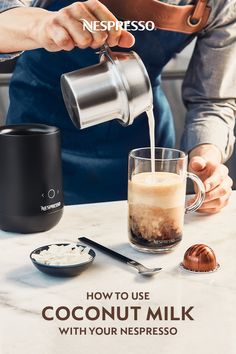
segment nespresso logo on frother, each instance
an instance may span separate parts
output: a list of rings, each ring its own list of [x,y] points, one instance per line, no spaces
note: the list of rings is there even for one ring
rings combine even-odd
[[[44,212],[49,210],[57,208],[61,206],[61,202],[59,202],[49,205],[39,207],[41,208],[41,211],[45,211]]]

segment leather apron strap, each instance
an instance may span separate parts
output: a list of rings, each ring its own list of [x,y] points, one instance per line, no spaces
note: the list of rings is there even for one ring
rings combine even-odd
[[[196,5],[190,5],[180,6],[167,4],[157,0],[101,0],[102,3],[107,6],[112,13],[117,17],[124,20],[137,21],[153,21],[157,29],[166,30],[191,34],[201,31],[206,25],[211,11],[211,7],[207,6],[208,0],[197,0]]]

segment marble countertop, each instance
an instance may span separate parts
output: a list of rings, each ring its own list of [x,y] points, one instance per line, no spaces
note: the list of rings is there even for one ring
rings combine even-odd
[[[236,192],[234,192],[230,205],[217,215],[207,216],[196,214],[186,216],[183,241],[173,253],[162,255],[150,255],[137,252],[129,246],[127,235],[127,202],[106,203],[66,207],[63,218],[58,226],[46,233],[30,235],[22,235],[0,232],[1,251],[0,262],[0,354],[60,354],[68,353],[99,354],[114,353],[139,354],[143,353],[178,354],[236,353],[235,331],[236,327],[236,223]],[[78,236],[87,236],[139,261],[148,266],[162,266],[164,271],[152,278],[141,277],[135,270],[108,257],[96,250],[97,256],[93,265],[75,278],[54,278],[39,272],[31,263],[29,255],[32,250],[42,245],[64,241],[76,241]],[[214,249],[221,267],[217,272],[209,274],[192,274],[182,271],[178,266],[187,248],[196,243],[205,243]],[[75,321],[71,317],[65,321],[53,320],[48,322],[42,318],[42,309],[50,305],[55,309],[49,313],[55,313],[58,307],[65,306],[71,311],[75,306],[81,306],[84,319]],[[109,309],[113,306],[116,312],[118,307],[122,313],[128,308],[129,313],[127,321],[99,318],[93,321],[85,318],[86,309],[92,306],[99,309],[101,316],[102,308]],[[177,333],[165,335],[147,334],[137,335],[120,333],[121,329],[134,327],[141,328],[171,328],[176,328]],[[171,305],[174,309],[176,318],[180,315],[183,306],[187,309],[192,306],[191,314],[194,320],[164,320],[164,307],[171,311]],[[87,293],[113,293],[111,299],[87,300]],[[154,312],[159,308],[163,318],[146,320],[148,308]],[[150,300],[132,300],[132,293],[149,293]],[[140,306],[138,320],[134,320],[131,307]],[[128,300],[116,299],[116,293],[128,293]],[[62,335],[59,328],[72,328],[72,334]],[[105,329],[113,331],[113,335],[104,335]],[[73,328],[77,328],[77,334],[73,333]]]

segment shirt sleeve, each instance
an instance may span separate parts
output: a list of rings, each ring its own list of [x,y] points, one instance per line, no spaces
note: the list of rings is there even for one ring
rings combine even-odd
[[[21,7],[26,6],[26,1],[22,0],[1,0],[0,3],[0,13],[12,8]]]
[[[225,161],[232,155],[235,139],[234,134],[234,130],[236,111],[236,67],[235,63],[236,53],[236,0],[228,1],[218,1],[210,0],[208,5],[212,6],[212,10],[208,25],[198,37],[197,43],[185,77],[182,90],[183,96],[183,100],[187,109],[185,128],[182,140],[182,148],[189,152],[195,147],[201,144],[212,144],[216,146],[220,149],[222,156],[222,160]]]
[[[0,13],[1,13],[10,9],[18,7],[22,7],[26,6],[26,1],[22,0],[1,0],[0,3]],[[13,53],[0,53],[0,62],[13,59],[21,54],[21,52],[17,52]]]

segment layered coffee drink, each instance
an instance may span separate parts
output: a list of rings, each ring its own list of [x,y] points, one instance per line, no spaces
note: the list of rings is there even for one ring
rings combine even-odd
[[[179,243],[182,238],[185,207],[185,195],[186,183],[185,178],[175,173],[167,172],[143,172],[132,176],[132,180],[129,181],[128,194],[129,220],[129,234],[130,242],[140,250],[151,252],[163,252],[168,251]]]

